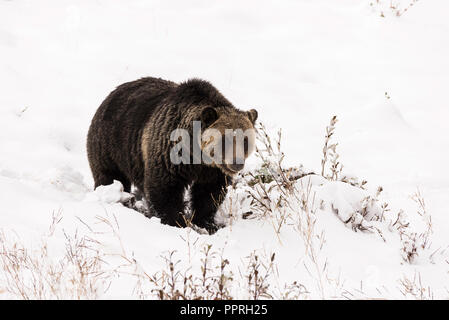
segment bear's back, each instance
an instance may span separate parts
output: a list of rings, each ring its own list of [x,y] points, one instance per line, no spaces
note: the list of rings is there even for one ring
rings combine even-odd
[[[107,161],[112,161],[111,166],[117,169],[124,174],[131,178],[137,174],[133,171],[143,170],[143,165],[140,159],[140,139],[143,128],[153,113],[159,108],[163,106],[163,101],[177,85],[176,83],[156,78],[147,77],[120,85],[113,91],[108,96],[99,107],[93,119],[88,133],[87,146],[88,153],[93,160],[99,163]]]
[[[159,106],[161,102],[177,84],[173,82],[151,77],[141,78],[141,79],[125,83],[117,87],[103,102],[99,109],[99,119],[107,121],[112,121],[117,124],[123,121],[126,123],[132,123],[134,127],[141,127],[153,112],[156,106]]]

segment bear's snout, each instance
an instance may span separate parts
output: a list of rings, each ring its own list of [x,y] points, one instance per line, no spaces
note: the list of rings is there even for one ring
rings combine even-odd
[[[235,172],[241,171],[244,167],[244,164],[229,164],[227,165],[229,169]]]

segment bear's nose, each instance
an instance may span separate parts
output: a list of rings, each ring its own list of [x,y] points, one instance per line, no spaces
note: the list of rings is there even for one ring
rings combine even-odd
[[[243,169],[244,168],[244,164],[229,164],[228,166],[232,171],[237,172]]]

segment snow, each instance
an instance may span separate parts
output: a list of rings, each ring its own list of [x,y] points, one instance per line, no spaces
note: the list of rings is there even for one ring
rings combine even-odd
[[[16,239],[32,252],[37,251],[45,241],[48,245],[48,265],[65,255],[67,237],[91,237],[105,262],[104,268],[114,271],[110,286],[100,282],[94,298],[138,298],[135,273],[153,274],[167,267],[163,258],[174,249],[181,269],[199,276],[203,247],[208,244],[227,259],[235,279],[230,290],[236,298],[249,298],[244,277],[250,256],[254,252],[267,259],[275,252],[276,270],[269,279],[270,288],[278,292],[295,281],[304,285],[308,292],[300,298],[415,298],[412,294],[403,294],[401,279],[421,279],[424,287],[430,287],[434,298],[447,298],[448,277],[445,248],[449,246],[449,218],[446,212],[449,187],[447,119],[449,115],[447,88],[449,81],[449,22],[446,15],[449,5],[443,0],[417,1],[398,17],[389,7],[390,1],[350,0],[284,1],[275,5],[269,1],[102,1],[45,0],[41,1],[12,0],[0,2],[0,229],[8,240]],[[148,218],[120,204],[128,198],[119,182],[94,190],[85,148],[87,131],[91,118],[102,101],[117,85],[145,76],[154,76],[180,82],[195,76],[209,80],[240,109],[258,109],[259,119],[273,134],[282,127],[284,166],[303,166],[319,173],[325,130],[333,114],[339,118],[334,137],[345,175],[368,181],[365,190],[347,183],[327,180],[318,176],[305,176],[294,183],[299,190],[309,184],[315,197],[316,217],[314,242],[317,257],[314,265],[296,219],[288,220],[276,233],[276,217],[282,216],[281,210],[273,216],[244,215],[253,210],[246,188],[232,190],[216,221],[227,225],[211,237],[189,228],[181,229],[162,225],[157,217]],[[411,197],[419,189],[432,220],[431,242],[411,263],[404,261],[402,249],[405,244],[396,228],[391,226],[401,208],[411,231],[421,235],[426,229],[426,217],[418,214],[419,207]],[[344,223],[363,208],[364,201],[370,214],[359,221],[372,230],[363,232]],[[62,218],[51,236],[45,236],[55,214]],[[0,298],[16,297],[6,291],[0,267]],[[384,201],[390,205],[384,221],[376,221]],[[259,160],[254,154],[245,169],[250,172],[258,167]],[[378,201],[364,200],[367,196],[375,197],[378,186],[384,189]],[[145,282],[144,297],[151,298],[151,283]],[[404,8],[414,1],[404,0],[394,2]],[[314,266],[325,266],[327,271],[319,273]],[[124,261],[123,256],[134,259],[134,264]]]

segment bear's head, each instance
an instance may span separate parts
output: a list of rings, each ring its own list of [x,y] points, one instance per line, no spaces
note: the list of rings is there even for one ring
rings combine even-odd
[[[202,109],[201,114],[201,126],[202,128],[200,145],[203,156],[203,160],[206,164],[217,167],[224,173],[229,176],[233,176],[244,168],[245,161],[255,148],[255,144],[256,134],[254,126],[258,116],[257,110],[253,109],[247,111],[243,111],[233,108],[216,108],[208,106]]]

